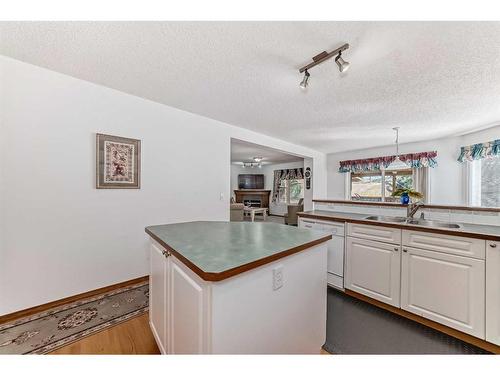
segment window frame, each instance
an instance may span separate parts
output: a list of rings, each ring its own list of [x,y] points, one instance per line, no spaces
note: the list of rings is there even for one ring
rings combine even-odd
[[[345,184],[345,199],[351,201],[368,201],[366,200],[359,200],[353,199],[352,194],[352,179],[353,175],[373,175],[381,177],[381,190],[380,201],[373,201],[376,202],[391,202],[386,199],[386,193],[385,184],[386,174],[392,173],[394,171],[383,169],[379,169],[381,170],[375,172],[371,171],[363,172],[352,172],[346,173]],[[412,184],[413,189],[415,185],[415,171],[411,168],[397,169],[396,171],[410,171],[413,179]],[[396,181],[393,179],[393,183]]]
[[[280,184],[283,183],[286,185],[284,186],[285,192],[285,200],[284,202],[281,200],[282,194],[279,194],[279,197],[278,202],[282,204],[288,205],[292,204],[296,204],[299,202],[295,203],[291,203],[290,200],[290,183],[291,179],[284,179],[285,180],[281,180]],[[301,193],[301,197],[303,200],[305,193],[305,179],[303,178],[301,179],[292,179],[293,180],[302,181],[301,185],[302,185]],[[281,190],[281,186],[277,189]]]
[[[482,206],[482,190],[481,185],[482,161],[485,159],[479,159],[471,161],[465,161],[463,166],[464,186],[464,199],[467,206],[478,207],[489,207],[487,206]]]

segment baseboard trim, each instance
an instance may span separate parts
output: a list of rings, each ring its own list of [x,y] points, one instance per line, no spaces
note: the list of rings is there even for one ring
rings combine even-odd
[[[18,311],[0,316],[0,324],[3,324],[9,321],[18,319],[44,311],[58,307],[82,299],[109,292],[119,288],[140,283],[149,280],[149,276],[141,276],[143,277],[136,278],[108,286],[89,291],[40,305]]]
[[[444,325],[412,313],[381,302],[348,289],[345,289],[344,293],[352,297],[376,306],[393,313],[429,327],[453,337],[495,354],[500,354],[500,347],[494,344]]]

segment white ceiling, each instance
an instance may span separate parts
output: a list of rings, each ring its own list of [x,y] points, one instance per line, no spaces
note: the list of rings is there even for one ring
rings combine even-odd
[[[21,60],[89,81],[325,152],[332,152],[393,144],[394,138],[392,127],[401,126],[401,143],[448,136],[498,124],[500,116],[500,22],[184,22],[45,22],[0,22],[0,53]],[[303,93],[298,86],[301,79],[297,69],[323,50],[331,50],[347,42],[352,46],[343,56],[352,64],[350,70],[341,76],[332,60],[312,69],[309,90]]]
[[[304,159],[300,157],[284,153],[274,149],[239,140],[235,139],[231,139],[231,162],[235,163],[250,162],[254,162],[253,157],[262,157],[262,165],[303,161]]]

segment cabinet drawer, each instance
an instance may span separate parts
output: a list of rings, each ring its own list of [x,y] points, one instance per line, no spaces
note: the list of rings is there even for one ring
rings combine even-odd
[[[397,244],[401,244],[401,229],[381,226],[377,225],[370,225],[351,223],[347,223],[347,235],[353,237],[384,242]]]
[[[447,254],[440,252],[409,248],[403,247],[401,279],[401,308],[408,311],[480,338],[484,340],[485,334],[485,261],[468,257]]]
[[[451,254],[476,258],[485,260],[485,240],[441,234],[427,232],[403,230],[402,237],[403,246],[408,246],[416,248],[441,252]]]
[[[336,236],[344,236],[344,223],[339,223],[326,221],[322,221],[316,220],[316,224],[321,226],[322,230]]]

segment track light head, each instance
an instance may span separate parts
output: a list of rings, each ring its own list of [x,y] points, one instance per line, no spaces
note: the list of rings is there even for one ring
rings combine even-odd
[[[306,89],[308,85],[308,81],[310,76],[310,74],[307,69],[306,69],[304,73],[304,77],[300,84],[300,88],[304,90]]]
[[[350,63],[344,60],[343,59],[341,56],[341,51],[339,51],[339,53],[337,57],[336,56],[335,61],[339,68],[340,72],[344,72],[348,70],[350,66]]]

